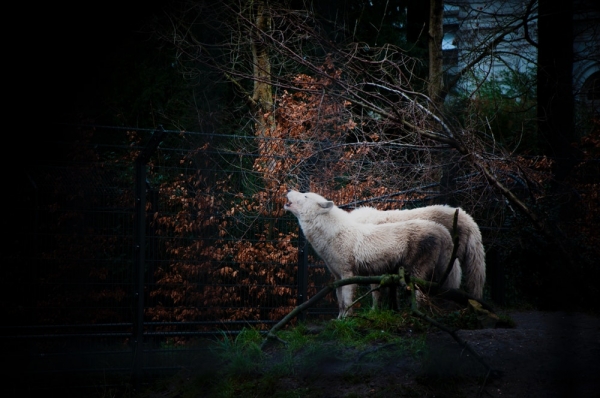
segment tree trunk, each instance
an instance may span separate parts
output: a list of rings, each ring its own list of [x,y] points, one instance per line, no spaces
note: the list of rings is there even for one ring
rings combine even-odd
[[[429,56],[428,89],[428,95],[437,113],[442,110],[444,101],[443,62],[442,42],[443,36],[443,0],[429,0],[429,6],[428,52]],[[448,150],[442,151],[437,155],[437,161],[441,166],[442,174],[440,178],[440,196],[435,201],[436,203],[457,206],[452,194],[455,190],[456,184],[455,179],[459,169],[459,161],[454,150]]]
[[[429,78],[428,93],[431,100],[436,108],[440,110],[443,100],[442,94],[443,86],[443,59],[442,50],[443,28],[443,0],[430,0],[429,31],[428,45],[429,53]]]
[[[566,177],[575,163],[575,153],[570,145],[574,140],[574,116],[572,86],[573,48],[573,2],[557,2],[550,0],[539,0],[539,17],[538,80],[537,84],[538,106],[538,125],[543,152],[555,160],[553,171],[556,179],[560,181]]]
[[[258,156],[255,160],[254,170],[262,175],[264,188],[271,193],[276,192],[281,188],[277,174],[277,165],[273,154],[280,152],[280,142],[271,139],[276,128],[273,105],[273,96],[271,80],[271,65],[268,48],[269,44],[267,40],[271,27],[271,20],[267,0],[258,0],[253,4],[254,18],[254,25],[250,27],[252,36],[253,90],[251,104],[255,120],[255,134],[258,139]]]
[[[263,137],[269,136],[269,131],[274,127],[273,104],[273,97],[271,81],[271,65],[268,51],[268,47],[263,36],[270,31],[271,26],[270,19],[268,12],[268,6],[264,0],[256,1],[255,28],[252,33],[253,76],[254,84],[252,100],[255,109],[253,109],[256,119],[256,136]]]

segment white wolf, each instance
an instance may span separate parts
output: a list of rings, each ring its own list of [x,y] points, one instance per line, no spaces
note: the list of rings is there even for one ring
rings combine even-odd
[[[298,218],[301,229],[316,252],[325,262],[336,280],[343,279],[357,275],[378,275],[394,272],[402,265],[416,277],[432,280],[439,280],[448,266],[453,248],[451,236],[447,229],[438,223],[426,220],[414,220],[403,222],[379,224],[361,224],[352,219],[349,213],[339,208],[332,202],[315,193],[302,193],[290,190],[287,195],[287,202],[284,207]],[[339,307],[339,319],[351,311],[351,306],[357,285],[346,285],[336,290]],[[461,270],[459,266],[454,266],[444,285],[444,288],[459,288],[461,279]]]
[[[465,290],[476,298],[481,300],[486,276],[485,254],[480,230],[477,224],[469,214],[459,207],[459,213],[457,223],[457,230],[459,241],[457,255],[465,280]],[[419,219],[434,221],[444,226],[452,233],[454,217],[456,208],[444,205],[434,205],[426,207],[408,210],[398,210],[380,211],[371,207],[360,207],[350,212],[351,217],[355,222],[374,224],[393,223]]]

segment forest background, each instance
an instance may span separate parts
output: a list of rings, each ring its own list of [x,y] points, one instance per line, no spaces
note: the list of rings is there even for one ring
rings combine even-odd
[[[267,1],[179,2],[168,7],[138,3],[121,13],[117,4],[70,11],[71,18],[50,19],[64,10],[43,10],[33,24],[50,39],[41,46],[50,52],[43,62],[22,42],[14,52],[37,72],[22,79],[25,88],[14,94],[16,108],[38,114],[34,128],[24,119],[25,130],[15,146],[29,149],[22,168],[7,158],[10,181],[19,194],[10,197],[10,209],[31,210],[31,176],[52,188],[44,201],[34,206],[53,215],[42,224],[32,224],[32,212],[10,211],[7,230],[14,230],[6,256],[14,264],[3,279],[3,306],[11,322],[28,325],[118,322],[124,315],[113,309],[130,305],[129,287],[89,289],[94,283],[132,277],[125,241],[92,233],[83,240],[77,213],[71,205],[90,201],[88,194],[73,190],[73,179],[56,178],[46,165],[62,162],[78,172],[77,181],[99,184],[107,178],[132,188],[130,170],[152,131],[167,130],[156,157],[149,162],[149,182],[164,202],[153,212],[151,199],[147,208],[155,235],[169,236],[159,246],[164,264],[147,277],[153,287],[144,317],[151,322],[188,322],[211,317],[229,320],[279,319],[298,302],[293,286],[298,270],[298,226],[282,210],[288,188],[317,191],[345,208],[368,204],[382,209],[415,207],[439,202],[463,207],[482,225],[487,255],[489,281],[485,297],[503,305],[530,305],[537,308],[597,310],[600,245],[598,196],[600,139],[597,105],[577,102],[572,90],[573,16],[580,6],[597,18],[597,11],[588,1],[570,5],[531,1],[505,14],[490,6],[456,3],[472,11],[478,10],[494,20],[480,41],[472,39],[463,69],[449,73],[450,60],[442,50],[444,2],[358,1],[337,2]],[[500,60],[503,43],[522,41],[537,48],[537,68],[525,71],[508,68],[494,79],[479,66],[487,60]],[[37,264],[31,265],[28,244],[33,225],[49,239],[36,254]],[[133,208],[133,197],[125,191],[110,205]],[[81,301],[108,311],[64,310]],[[22,299],[22,286],[35,286],[36,295]],[[80,261],[100,254],[111,262]],[[122,175],[110,168],[123,165]],[[95,168],[72,166],[88,162]],[[597,85],[591,99],[598,101]],[[231,302],[252,304],[238,307]]]

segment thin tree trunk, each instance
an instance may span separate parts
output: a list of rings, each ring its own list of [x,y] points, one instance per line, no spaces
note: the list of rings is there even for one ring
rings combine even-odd
[[[440,109],[443,99],[442,93],[443,89],[443,59],[442,50],[443,28],[443,0],[430,0],[429,31],[429,82],[428,93],[431,100],[437,109]]]
[[[273,91],[271,77],[271,62],[268,49],[269,45],[266,39],[271,29],[271,19],[267,0],[257,0],[254,4],[254,24],[251,28],[252,42],[253,82],[254,84],[251,103],[255,121],[255,133],[257,140],[259,156],[255,159],[254,168],[263,178],[264,189],[275,194],[282,187],[279,182],[277,166],[273,154],[281,151],[281,142],[271,139],[276,128],[274,112]]]
[[[442,110],[444,101],[443,60],[442,42],[443,36],[443,0],[430,0],[429,7],[428,51],[429,55],[428,95],[437,113]],[[459,163],[455,151],[449,150],[439,152],[436,156],[436,162],[442,166],[440,180],[440,196],[435,202],[441,204],[447,204],[456,206],[452,193],[455,191],[456,184],[455,179],[459,169]]]
[[[254,112],[256,119],[256,135],[261,138],[269,135],[269,131],[274,127],[273,104],[273,97],[271,81],[271,65],[268,51],[268,47],[264,39],[263,35],[269,32],[271,27],[270,18],[268,12],[268,6],[265,1],[261,0],[256,2],[255,26],[252,35],[253,76],[254,84],[252,102],[254,105]]]
[[[556,179],[560,181],[566,177],[576,162],[575,152],[570,144],[574,141],[574,119],[572,85],[573,47],[573,6],[571,2],[558,3],[550,0],[541,0],[539,4],[539,19],[538,78],[537,90],[538,98],[538,125],[544,151],[548,155],[553,157],[555,161],[553,171]]]

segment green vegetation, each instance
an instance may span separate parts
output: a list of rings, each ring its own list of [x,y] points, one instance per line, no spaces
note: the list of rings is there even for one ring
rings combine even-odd
[[[382,359],[404,356],[416,356],[422,352],[424,345],[424,335],[410,336],[408,332],[410,326],[401,315],[385,311],[379,312],[367,312],[342,320],[333,320],[311,325],[301,323],[292,328],[280,332],[279,336],[285,344],[275,343],[262,352],[260,346],[264,337],[257,329],[245,329],[236,336],[223,335],[217,342],[212,343],[212,367],[203,367],[186,383],[178,383],[180,396],[242,397],[249,396],[298,397],[311,393],[304,387],[292,388],[282,385],[288,377],[301,375],[306,378],[316,378],[324,371],[338,370],[351,383],[357,372],[375,361],[383,363]]]
[[[216,341],[210,341],[210,354],[198,359],[196,368],[191,370],[184,376],[180,374],[175,379],[165,380],[150,387],[153,392],[164,391],[166,396],[195,397],[252,397],[261,396],[284,397],[302,397],[315,395],[312,386],[332,373],[339,375],[350,387],[375,377],[387,368],[409,361],[418,360],[427,354],[426,337],[432,327],[402,311],[380,310],[359,310],[354,316],[315,323],[300,323],[278,333],[279,342],[273,342],[261,351],[264,335],[259,329],[247,328],[234,336],[224,334]],[[453,311],[435,318],[453,327],[468,328],[475,327],[474,316],[466,311]],[[296,380],[305,380],[305,384],[299,384]]]

